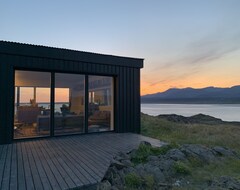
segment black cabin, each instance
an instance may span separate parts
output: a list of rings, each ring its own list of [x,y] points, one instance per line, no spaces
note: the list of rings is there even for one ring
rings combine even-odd
[[[65,49],[40,46],[10,42],[0,41],[0,144],[10,143],[16,139],[47,137],[66,135],[96,133],[100,132],[113,131],[120,133],[129,132],[140,133],[140,70],[143,66],[143,59],[132,58],[91,53]]]

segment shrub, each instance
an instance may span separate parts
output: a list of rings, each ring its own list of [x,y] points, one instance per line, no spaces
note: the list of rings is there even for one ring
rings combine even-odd
[[[152,175],[146,175],[144,178],[145,186],[146,184],[146,189],[150,189],[149,190],[154,188],[154,181],[155,183],[154,178]]]
[[[135,173],[130,173],[126,175],[125,178],[126,187],[129,188],[137,188],[141,186],[142,184],[142,180],[140,176],[139,176]]]
[[[176,143],[172,143],[161,147],[153,147],[146,145],[141,144],[137,150],[135,154],[135,155],[132,156],[132,161],[134,164],[145,163],[147,161],[147,157],[151,155],[155,155],[155,156],[159,155],[163,155],[167,153],[167,151],[173,148],[175,148],[179,147]]]
[[[185,163],[181,162],[175,162],[173,167],[174,167],[175,172],[179,174],[189,175],[191,173],[190,169]]]

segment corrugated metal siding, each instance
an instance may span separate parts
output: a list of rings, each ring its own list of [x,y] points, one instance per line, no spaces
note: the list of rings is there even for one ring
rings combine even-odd
[[[33,57],[54,59],[72,61],[80,61],[90,63],[94,63],[110,65],[114,64],[120,66],[142,68],[143,66],[143,59],[126,57],[109,55],[99,54],[89,52],[85,52],[73,50],[57,48],[41,46],[36,45],[24,44],[13,42],[0,41],[0,53],[5,54],[18,55],[25,56],[29,56]]]
[[[14,69],[21,69],[32,70],[61,72],[98,75],[115,76],[115,132],[131,132],[140,133],[140,68],[126,67],[111,65],[97,64],[82,62],[71,61],[32,57],[7,55],[0,54],[1,74],[1,102],[0,117],[5,119],[0,119],[0,131],[1,143],[3,142],[8,143],[12,141],[13,128],[14,98]]]

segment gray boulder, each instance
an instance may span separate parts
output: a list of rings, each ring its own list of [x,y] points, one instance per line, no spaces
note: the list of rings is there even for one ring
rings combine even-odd
[[[161,171],[162,171],[166,178],[170,178],[175,174],[175,170],[173,169],[174,161],[170,159],[162,159],[159,163],[159,165],[158,166]]]
[[[183,155],[183,151],[182,153],[179,149],[172,149],[168,151],[165,156],[168,158],[169,158],[176,161],[182,160],[186,160],[186,157],[184,153]]]
[[[236,152],[235,152],[230,149],[223,147],[217,146],[213,148],[213,151],[217,154],[215,155],[222,156],[231,157],[235,157],[236,156]]]
[[[122,163],[117,160],[112,160],[111,165],[111,166],[115,167],[119,170],[124,169],[122,168],[128,167],[126,165]]]
[[[150,155],[152,156],[148,156],[147,161],[149,162],[154,161],[158,161],[159,160],[158,156],[154,156]]]
[[[153,175],[154,179],[159,182],[165,182],[165,180],[166,180],[164,175],[163,173],[159,168],[147,163],[147,164],[144,165],[144,170],[145,168],[146,174],[148,174]]]
[[[111,190],[111,185],[109,181],[108,180],[104,180],[106,181],[103,181],[98,185],[97,190]]]
[[[227,176],[223,176],[219,178],[214,180],[210,186],[211,188],[226,189],[236,190],[240,190],[240,181],[237,180],[231,177]]]
[[[201,160],[207,162],[211,162],[215,160],[215,155],[213,151],[209,148],[205,146],[201,145],[193,144],[187,144],[183,145],[180,149],[187,157],[196,157]]]
[[[150,143],[146,141],[141,141],[139,145],[140,147],[141,145],[148,146],[152,146],[151,143]]]
[[[121,160],[121,163],[127,167],[128,167],[132,166],[132,162],[129,160]]]
[[[119,161],[123,160],[127,160],[130,159],[130,155],[122,152],[121,152],[117,154],[114,159]]]

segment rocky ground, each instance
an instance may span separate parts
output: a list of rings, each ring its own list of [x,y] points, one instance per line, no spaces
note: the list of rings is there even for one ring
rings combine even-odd
[[[188,124],[206,124],[210,125],[223,124],[234,124],[239,126],[240,124],[240,122],[230,122],[224,121],[218,118],[213,117],[208,115],[203,114],[199,114],[188,117],[183,116],[174,114],[163,114],[161,115],[155,116],[161,119],[165,119],[169,121],[174,122]]]
[[[188,167],[191,165],[199,166],[199,167],[229,158],[240,159],[236,152],[226,148],[217,146],[210,148],[202,145],[190,144],[185,144],[180,146],[166,145],[160,148],[155,148],[146,142],[142,142],[139,147],[139,148],[128,153],[119,153],[112,162],[102,182],[90,188],[92,189],[105,190],[139,189],[205,189],[223,189],[240,190],[240,181],[232,177],[226,176],[221,176],[200,184],[193,184],[191,179],[195,172]]]

